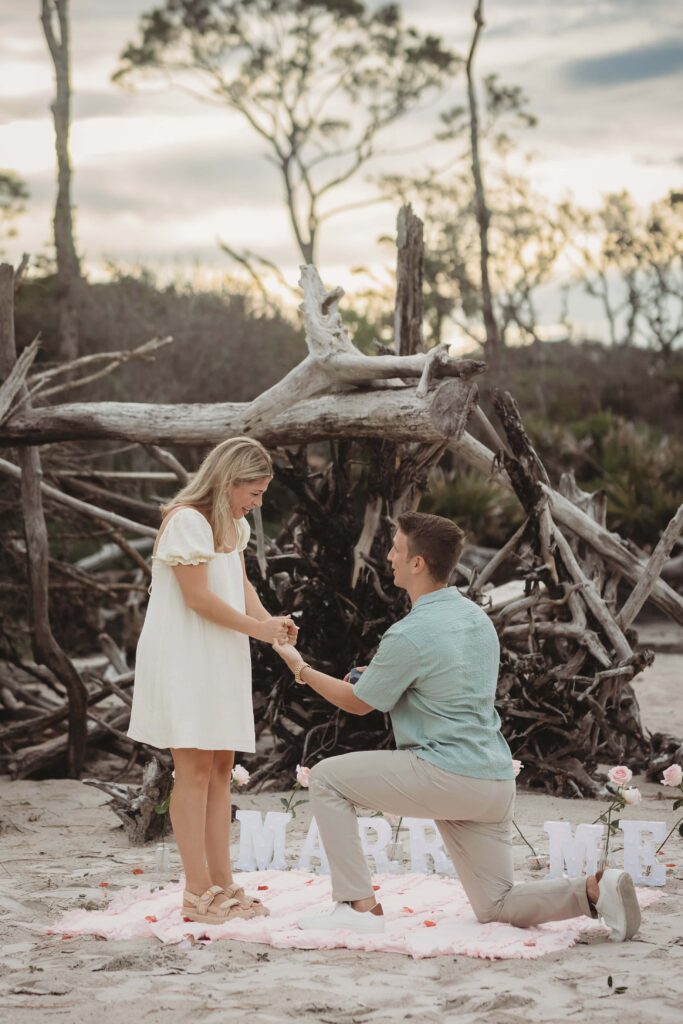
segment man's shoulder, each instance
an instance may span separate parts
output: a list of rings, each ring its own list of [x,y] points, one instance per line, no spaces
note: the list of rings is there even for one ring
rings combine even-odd
[[[408,649],[416,647],[417,634],[413,624],[409,621],[410,613],[395,622],[386,630],[382,637],[382,641],[386,640],[399,646],[401,645]]]

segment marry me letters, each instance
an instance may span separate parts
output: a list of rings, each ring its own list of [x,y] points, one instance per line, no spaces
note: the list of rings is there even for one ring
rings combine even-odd
[[[403,868],[404,843],[408,844],[407,852],[411,872],[422,873],[433,871],[444,874],[456,874],[442,843],[440,835],[432,820],[406,817],[400,822],[406,838],[399,838],[387,820],[380,816],[357,818],[362,849],[377,873],[400,872]],[[239,856],[236,866],[239,870],[287,870],[287,826],[293,814],[285,812],[267,812],[265,818],[258,810],[238,810],[235,815],[240,824]],[[571,878],[595,872],[601,853],[605,830],[602,824],[578,824],[574,830],[567,821],[546,821],[544,825],[549,847],[548,877],[559,877],[565,873]],[[663,886],[666,880],[666,867],[656,858],[656,851],[666,837],[666,823],[662,821],[622,820],[618,822],[623,835],[623,865],[638,885]],[[330,867],[313,817],[295,868],[302,871],[328,873]]]

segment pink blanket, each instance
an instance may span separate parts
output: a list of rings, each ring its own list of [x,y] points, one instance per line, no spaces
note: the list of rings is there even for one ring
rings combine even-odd
[[[240,874],[239,881],[248,892],[259,896],[271,911],[271,916],[213,926],[185,922],[180,912],[181,884],[171,884],[156,890],[144,885],[120,890],[102,911],[75,910],[66,913],[47,930],[64,936],[95,935],[110,939],[156,938],[165,943],[188,943],[198,940],[212,941],[226,938],[281,948],[324,949],[339,947],[369,951],[408,954],[415,958],[461,955],[489,959],[532,958],[571,947],[583,931],[605,930],[599,923],[583,917],[524,929],[501,923],[479,924],[458,880],[433,874],[381,875],[376,878],[377,895],[384,907],[386,927],[382,935],[359,935],[348,932],[300,931],[295,922],[301,915],[325,909],[330,903],[330,878],[293,871],[267,871]],[[661,895],[646,888],[639,890],[640,906],[648,906]]]

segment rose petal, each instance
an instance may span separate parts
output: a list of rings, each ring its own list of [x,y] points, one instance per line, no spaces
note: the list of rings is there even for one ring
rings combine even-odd
[[[373,890],[376,891],[380,890],[381,886],[376,884],[372,886]]]
[[[257,886],[257,891],[265,891],[269,889],[269,885],[262,884]]]
[[[666,868],[667,867],[674,868],[677,866],[676,863],[665,863]]]
[[[425,920],[422,924],[426,927],[434,927],[436,926],[436,922],[431,920]]]
[[[154,915],[148,915],[144,917],[146,921],[152,923],[156,923],[158,920],[156,916]]]
[[[68,940],[73,939],[74,935],[66,933],[68,934],[63,934],[61,937],[62,940]]]
[[[402,908],[402,911],[408,913],[412,914],[414,912],[413,908],[406,906]]]
[[[140,875],[144,873],[144,869],[138,867],[131,870],[134,875]]]
[[[104,888],[109,887],[110,882],[103,881],[99,883],[99,886]]]

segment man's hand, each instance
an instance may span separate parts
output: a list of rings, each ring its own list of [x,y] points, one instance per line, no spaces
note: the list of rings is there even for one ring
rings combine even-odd
[[[352,672],[355,672],[361,674],[367,669],[367,666],[355,666],[343,677],[344,681],[349,682],[351,681],[350,677]]]
[[[276,652],[286,663],[292,672],[295,672],[298,666],[305,660],[300,653],[291,643],[283,642],[274,642],[273,647]]]

